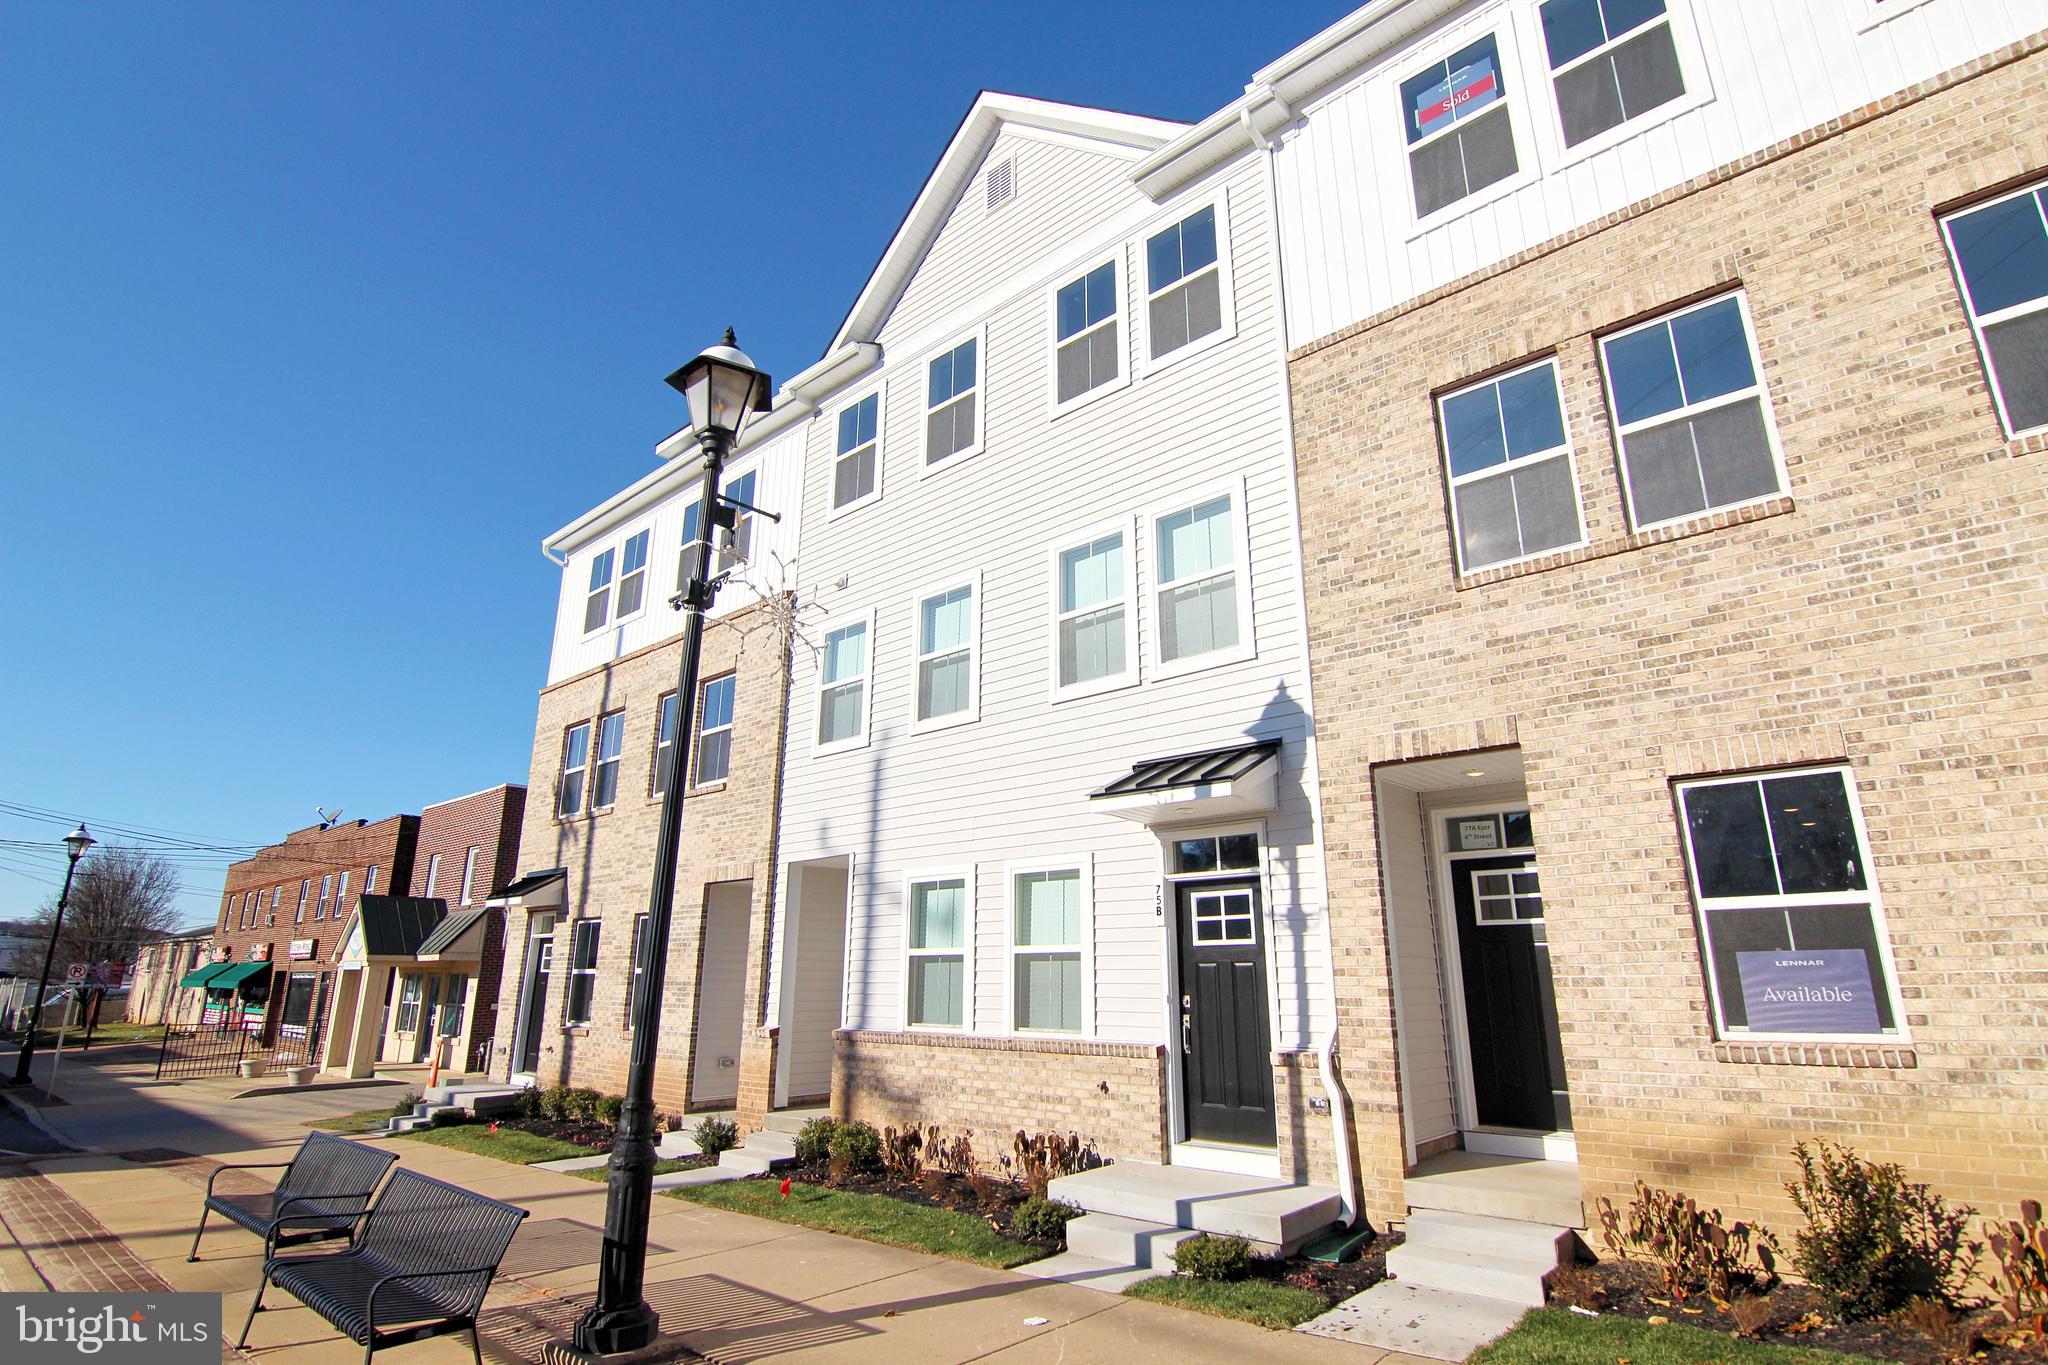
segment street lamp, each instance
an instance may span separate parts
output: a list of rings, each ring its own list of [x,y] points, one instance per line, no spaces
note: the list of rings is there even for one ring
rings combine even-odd
[[[733,528],[736,509],[718,496],[722,465],[750,415],[770,408],[772,381],[738,347],[729,327],[722,340],[670,375],[666,382],[686,397],[702,461],[698,524],[705,532],[692,547],[691,573],[673,605],[684,612],[671,763],[664,785],[646,932],[641,935],[639,968],[641,987],[634,1002],[629,1073],[608,1165],[606,1217],[596,1301],[573,1329],[572,1344],[579,1353],[602,1355],[638,1350],[653,1343],[659,1318],[643,1292],[655,1155],[652,1096],[671,915],[674,902],[688,760],[699,672],[703,617],[720,585],[710,574],[710,528]]]
[[[64,912],[78,863],[95,842],[82,823],[62,840],[67,847],[69,858],[66,875],[57,905],[49,942],[23,1042],[18,1050],[15,1072],[10,1084],[27,1085],[35,1043],[35,1037],[56,949],[61,933]]]

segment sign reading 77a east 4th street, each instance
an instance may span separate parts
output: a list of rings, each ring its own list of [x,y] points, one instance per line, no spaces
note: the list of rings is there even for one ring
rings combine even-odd
[[[1762,1033],[1876,1034],[1881,1028],[1866,952],[1859,949],[1751,951],[1737,953],[1737,968],[1750,1031]]]

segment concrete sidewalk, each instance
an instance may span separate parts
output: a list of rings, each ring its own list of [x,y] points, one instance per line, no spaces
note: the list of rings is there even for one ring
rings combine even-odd
[[[790,1356],[827,1361],[1161,1361],[1181,1365],[1261,1359],[1342,1362],[1346,1365],[1427,1365],[1396,1353],[1251,1326],[656,1197],[647,1274],[649,1300],[661,1313],[663,1329],[709,1360],[743,1362]],[[228,1339],[239,1330],[259,1278],[260,1245],[241,1231],[210,1224],[197,1265],[185,1262],[204,1184],[215,1162],[276,1160],[302,1137],[304,1118],[378,1104],[380,1091],[325,1092],[224,1101],[208,1083],[140,1089],[111,1073],[82,1079],[74,1103],[45,1112],[44,1119],[68,1137],[74,1125],[99,1137],[98,1152],[22,1163],[0,1173],[0,1216],[16,1245],[0,1251],[0,1274],[11,1288],[102,1288],[155,1281],[172,1290],[220,1290]],[[484,1349],[496,1361],[537,1361],[543,1342],[565,1334],[594,1289],[605,1194],[600,1184],[403,1139],[391,1139],[404,1165],[531,1210],[482,1314]],[[354,1362],[361,1351],[287,1296],[275,1293],[249,1336],[251,1358]],[[401,1359],[422,1365],[468,1360],[468,1342],[452,1337],[400,1348]],[[124,1112],[111,1133],[112,1106]]]

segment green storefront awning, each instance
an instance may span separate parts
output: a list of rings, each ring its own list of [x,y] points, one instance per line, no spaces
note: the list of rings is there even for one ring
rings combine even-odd
[[[271,964],[266,961],[247,962],[223,964],[206,977],[202,984],[208,990],[230,989],[238,986],[254,977],[271,970]]]
[[[224,963],[210,963],[190,971],[178,984],[180,988],[190,988],[203,986],[214,976],[234,964]]]

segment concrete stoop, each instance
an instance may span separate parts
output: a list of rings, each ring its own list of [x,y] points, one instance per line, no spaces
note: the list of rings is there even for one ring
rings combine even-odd
[[[793,1132],[770,1128],[750,1133],[740,1146],[721,1153],[718,1160],[718,1168],[738,1176],[762,1174],[796,1164],[795,1136]]]
[[[436,1114],[460,1113],[477,1118],[512,1112],[524,1087],[485,1083],[436,1086],[423,1091],[411,1114],[393,1118],[382,1131],[388,1134],[400,1133],[432,1125]]]

